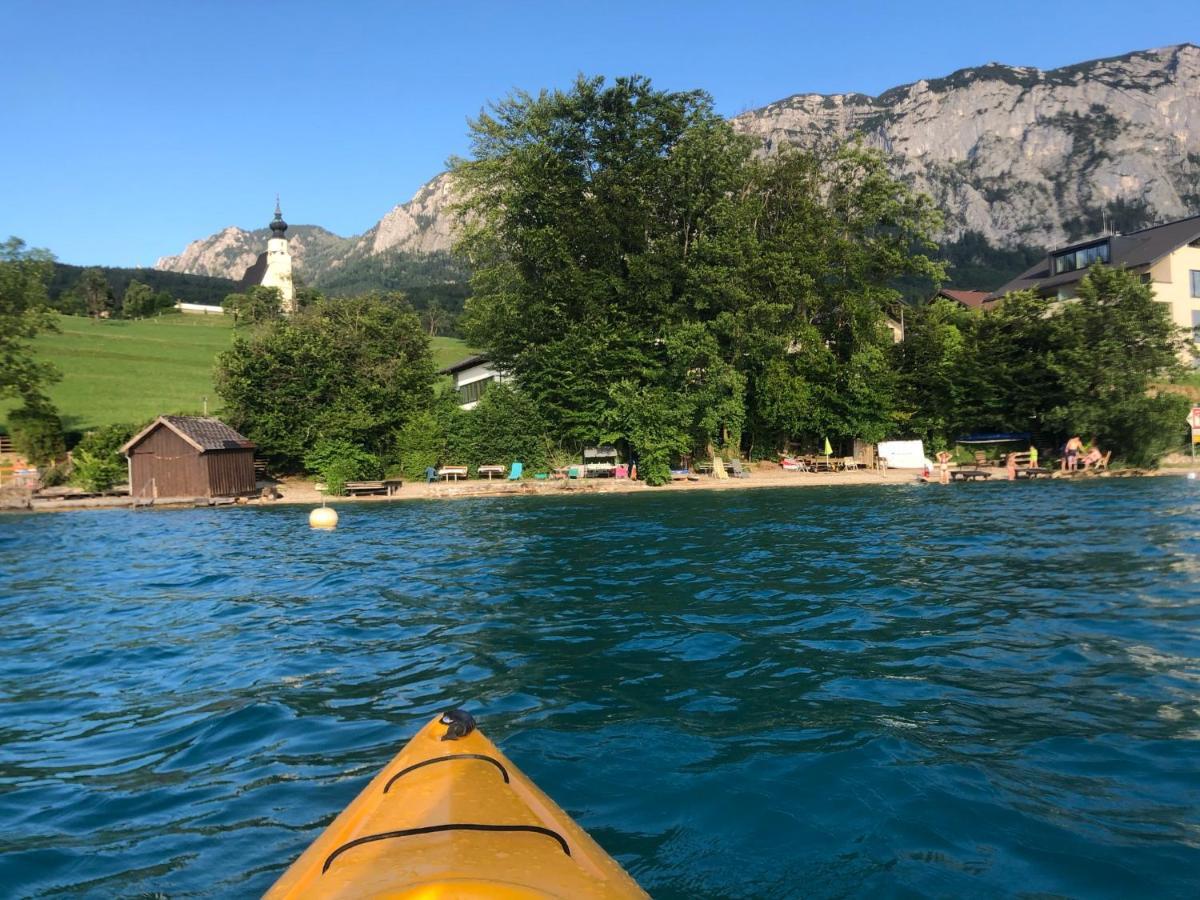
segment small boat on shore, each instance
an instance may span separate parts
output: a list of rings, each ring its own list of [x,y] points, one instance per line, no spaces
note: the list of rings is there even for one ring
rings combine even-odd
[[[644,898],[648,896],[614,859],[503,755],[477,728],[469,713],[451,709],[427,724],[301,855],[266,894],[265,898],[503,898]]]

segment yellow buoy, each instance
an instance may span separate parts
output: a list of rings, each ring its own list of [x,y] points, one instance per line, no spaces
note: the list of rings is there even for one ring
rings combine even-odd
[[[310,512],[309,519],[310,526],[315,529],[332,529],[336,528],[338,521],[338,514],[334,508],[323,506],[314,509]]]

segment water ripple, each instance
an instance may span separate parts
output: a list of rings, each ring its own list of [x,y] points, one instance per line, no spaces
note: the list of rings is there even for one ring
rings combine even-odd
[[[348,507],[337,532],[311,533],[299,508],[104,512],[0,517],[0,821],[0,880],[14,896],[256,896],[428,717],[449,704],[468,703],[512,757],[659,897],[842,896],[847,894],[1197,896],[1200,886],[1200,492],[1181,478],[1115,483],[852,488],[489,500]]]

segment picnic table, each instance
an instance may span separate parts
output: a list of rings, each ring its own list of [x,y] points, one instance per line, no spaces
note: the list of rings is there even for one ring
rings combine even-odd
[[[694,471],[700,474],[711,474],[713,471],[713,463],[709,461],[696,462],[693,467]]]
[[[391,496],[398,492],[403,484],[402,480],[396,479],[386,479],[373,481],[345,482],[344,489],[348,496],[353,496],[365,494],[384,494]]]
[[[461,478],[466,478],[468,473],[468,466],[443,466],[437,473],[438,478],[445,480],[457,480]]]
[[[479,475],[486,475],[489,481],[492,479],[493,475],[498,475],[503,476],[506,471],[505,467],[502,465],[486,465],[478,467],[477,471]]]
[[[819,472],[833,472],[837,471],[837,463],[831,456],[821,455],[810,457],[805,459],[812,471]]]

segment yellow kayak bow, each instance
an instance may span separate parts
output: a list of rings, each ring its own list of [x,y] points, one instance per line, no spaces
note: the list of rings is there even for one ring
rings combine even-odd
[[[284,873],[265,896],[269,898],[388,898],[399,900],[576,898],[644,898],[648,896],[616,861],[477,730],[473,719],[461,710],[449,710],[426,725]]]

